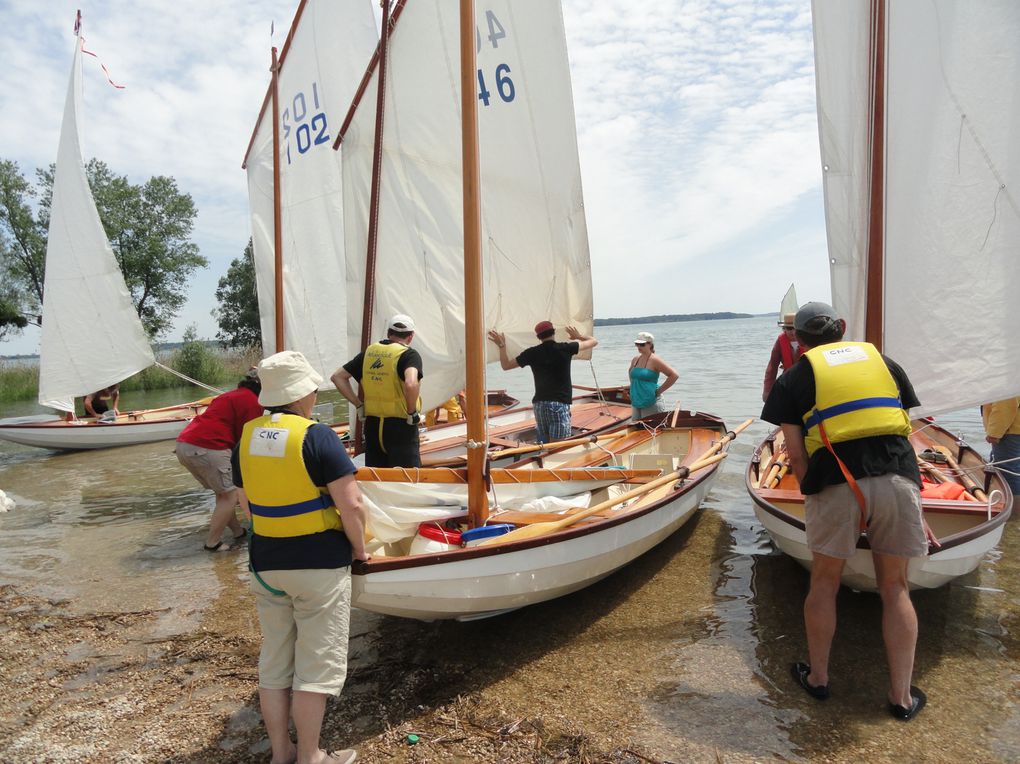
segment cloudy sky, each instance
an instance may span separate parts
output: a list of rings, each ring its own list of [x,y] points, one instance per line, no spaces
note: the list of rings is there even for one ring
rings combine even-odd
[[[816,126],[809,0],[664,0],[644,4],[626,0],[563,0],[593,269],[596,317],[716,311],[774,312],[791,282],[801,300],[829,298]],[[250,237],[245,173],[240,166],[268,81],[269,47],[281,46],[298,0],[175,0],[171,6],[155,0],[111,0],[84,7],[81,0],[0,0],[0,26],[6,33],[4,65],[0,69],[0,158],[16,161],[26,175],[54,161],[73,48],[72,25],[76,8],[82,7],[86,44],[125,90],[110,88],[95,59],[85,58],[86,94],[82,120],[85,158],[96,156],[137,184],[154,175],[172,175],[200,209],[194,239],[211,264],[191,281],[189,300],[169,338],[178,340],[187,324],[196,324],[200,336],[214,337],[214,286]],[[37,352],[38,332],[0,344],[0,355]]]

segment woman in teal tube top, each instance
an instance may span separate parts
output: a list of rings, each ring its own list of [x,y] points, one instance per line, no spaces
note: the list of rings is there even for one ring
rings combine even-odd
[[[677,381],[678,373],[654,353],[654,336],[648,332],[639,332],[634,343],[639,354],[631,360],[629,369],[630,395],[632,406],[632,419],[636,420],[662,411],[661,395]],[[661,385],[657,384],[660,373],[667,376]]]

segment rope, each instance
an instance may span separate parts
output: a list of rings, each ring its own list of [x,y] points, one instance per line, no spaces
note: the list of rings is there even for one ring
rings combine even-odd
[[[223,394],[225,391],[211,386],[194,379],[172,368],[165,365],[156,360],[155,365],[160,368],[192,384],[203,388],[211,392],[218,394]]]

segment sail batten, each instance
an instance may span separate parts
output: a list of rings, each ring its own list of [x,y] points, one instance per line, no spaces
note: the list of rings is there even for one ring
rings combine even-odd
[[[62,410],[73,411],[73,398],[84,396],[127,378],[155,363],[153,353],[95,206],[82,157],[78,115],[82,100],[81,40],[77,37],[66,100],[52,192],[47,250],[40,356],[39,403]]]
[[[939,0],[901,0],[887,4],[886,126],[884,200],[883,351],[904,366],[923,406],[913,414],[944,412],[1020,394],[1020,345],[1013,335],[1020,292],[1020,213],[1015,189],[1020,186],[1020,100],[1015,95],[1020,74],[1020,7],[1008,0],[962,3]],[[813,5],[820,128],[833,304],[848,321],[848,338],[863,339],[867,233],[868,63],[869,20],[867,3],[833,3],[816,0]]]

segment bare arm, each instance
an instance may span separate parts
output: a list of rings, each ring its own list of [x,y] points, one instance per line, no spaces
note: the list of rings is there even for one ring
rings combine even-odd
[[[679,376],[678,373],[658,356],[653,356],[651,367],[656,371],[666,375],[664,382],[657,388],[656,393],[657,397],[674,385]]]
[[[593,337],[589,337],[582,334],[573,326],[567,326],[566,331],[569,339],[578,342],[580,352],[591,349],[597,346],[598,340]]]
[[[119,414],[119,389],[112,392],[110,403],[110,407],[114,412]]]
[[[371,559],[365,548],[366,522],[366,514],[362,501],[362,495],[353,473],[328,483],[327,488],[340,515],[344,531],[352,546],[354,559],[365,561]]]
[[[790,465],[799,483],[804,481],[808,464],[807,455],[802,427],[795,424],[782,424],[781,428],[785,438],[786,448],[790,461]]]
[[[420,382],[417,368],[409,366],[404,372],[404,389],[406,406],[409,413],[413,413],[417,411],[418,402],[420,393]]]
[[[509,370],[520,367],[516,360],[509,358],[506,348],[505,334],[493,330],[488,330],[488,338],[497,345],[500,351],[500,359],[501,367],[505,370]]]
[[[766,368],[764,377],[762,401],[766,401],[778,375],[781,353],[779,345],[779,340],[777,339],[773,346],[768,364]]]
[[[93,408],[93,394],[85,395],[84,402],[84,408],[87,416],[97,417],[100,416]]]
[[[352,404],[357,407],[362,405],[362,401],[359,394],[355,392],[351,383],[352,375],[342,367],[334,372],[330,378],[337,390]]]

